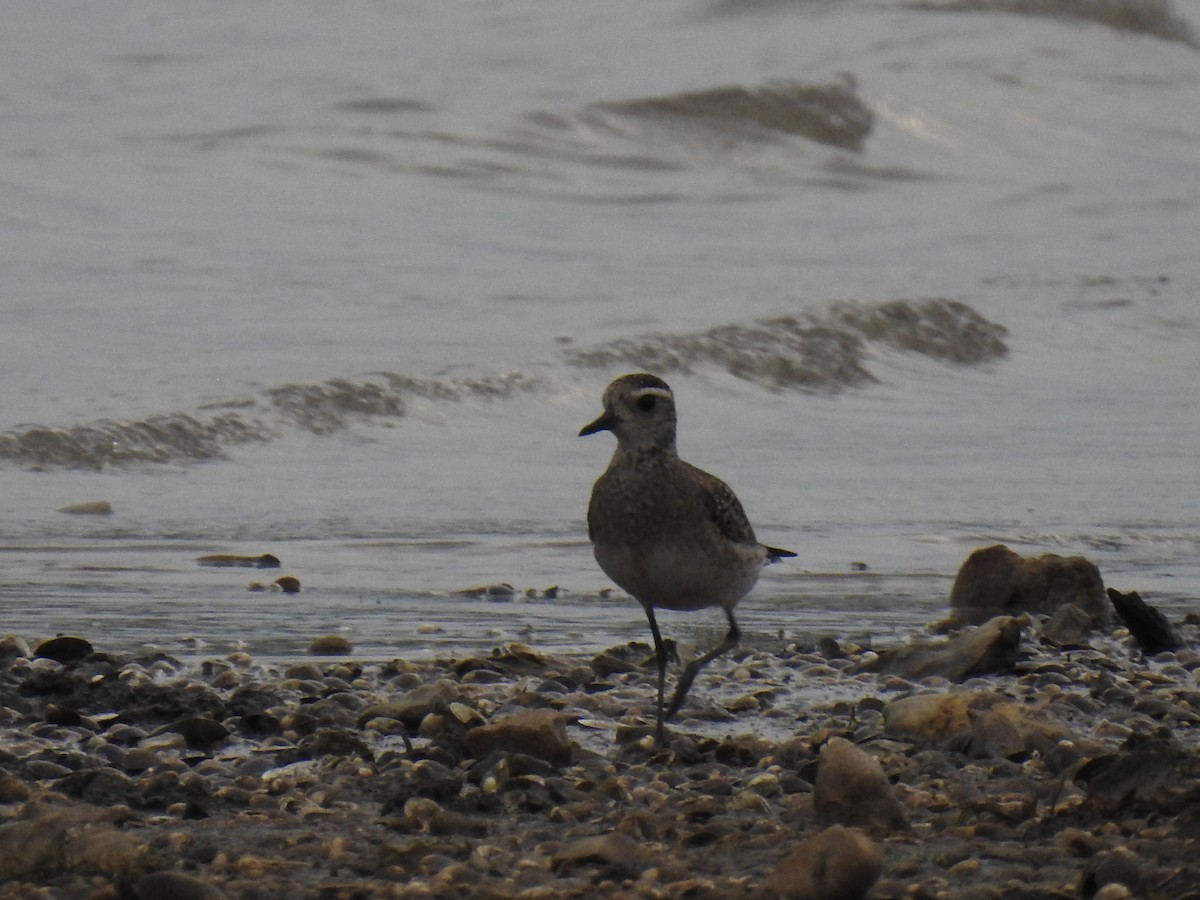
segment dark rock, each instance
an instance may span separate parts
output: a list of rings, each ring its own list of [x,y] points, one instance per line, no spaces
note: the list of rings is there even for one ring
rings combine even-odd
[[[1143,876],[1137,855],[1126,847],[1118,847],[1112,850],[1100,852],[1087,862],[1080,879],[1079,892],[1083,898],[1092,898],[1103,886],[1111,884],[1119,884],[1125,887],[1135,896],[1144,896]]]
[[[93,654],[94,648],[88,641],[82,638],[69,636],[60,636],[40,642],[33,653],[37,657],[50,659],[65,665],[85,659]]]
[[[399,771],[380,778],[380,785],[383,795],[380,812],[386,816],[403,815],[406,802],[414,798],[424,798],[443,803],[458,797],[465,783],[462,775],[448,766],[434,760],[419,761]]]
[[[285,594],[295,594],[300,592],[301,586],[299,579],[293,576],[281,576],[272,583]]]
[[[1145,654],[1151,656],[1161,652],[1178,650],[1184,646],[1184,642],[1176,630],[1161,612],[1145,603],[1138,593],[1132,591],[1124,594],[1109,587],[1107,594],[1115,610]]]
[[[1052,614],[1061,606],[1074,603],[1090,616],[1094,625],[1105,625],[1111,620],[1100,573],[1093,563],[1081,556],[1065,558],[1051,553],[1038,557],[1023,557],[1002,544],[975,550],[960,568],[951,591],[950,604],[952,614],[959,621],[976,624],[998,615],[1011,615],[1015,613]]]
[[[298,747],[300,758],[319,758],[325,756],[358,757],[368,761],[373,761],[374,757],[370,749],[355,735],[340,728],[322,727],[301,740]]]
[[[270,568],[281,568],[281,561],[272,554],[264,554],[258,557],[223,554],[212,554],[197,558],[197,563],[202,566],[211,567],[219,567]]]
[[[203,716],[186,716],[163,728],[160,732],[168,731],[180,734],[184,739],[188,747],[192,749],[203,750],[211,749],[228,738],[230,734],[229,729],[223,724],[211,718]]]
[[[81,725],[82,718],[79,712],[69,707],[51,703],[46,705],[43,715],[46,722],[50,724],[69,727]]]
[[[228,895],[217,887],[181,872],[161,871],[141,876],[133,886],[133,893],[137,900],[227,900]]]
[[[56,788],[63,793],[98,807],[122,804],[133,805],[135,790],[128,776],[110,768],[84,770],[70,774],[56,781]]]
[[[1168,731],[1162,729],[1151,734],[1132,734],[1117,752],[1094,758],[1079,769],[1073,779],[1085,789],[1089,804],[1107,815],[1127,807],[1165,803],[1181,795],[1187,786],[1195,784],[1197,761]]]

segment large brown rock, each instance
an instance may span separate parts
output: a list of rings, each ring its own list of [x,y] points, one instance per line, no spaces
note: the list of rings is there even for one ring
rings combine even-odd
[[[516,713],[487,724],[470,729],[464,736],[465,744],[474,757],[481,758],[492,752],[520,753],[557,765],[569,763],[572,753],[572,744],[561,716],[550,709],[535,709]]]
[[[1026,613],[1051,614],[1067,604],[1076,604],[1100,627],[1110,621],[1109,605],[1099,570],[1093,563],[1081,556],[1066,557],[1050,554],[1034,557],[1023,557],[1004,545],[998,544],[973,551],[958,572],[950,596],[951,613],[958,620],[970,623],[980,623],[994,616]]]
[[[890,782],[876,758],[844,738],[834,737],[822,749],[814,786],[813,805],[819,821],[823,824],[838,824],[888,830],[907,827],[907,819]]]
[[[872,840],[860,831],[834,825],[804,841],[770,873],[763,885],[765,896],[798,900],[857,900],[866,896],[880,875],[883,862],[882,852]]]

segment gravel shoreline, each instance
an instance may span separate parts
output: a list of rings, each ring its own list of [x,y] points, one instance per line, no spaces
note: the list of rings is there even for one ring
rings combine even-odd
[[[620,645],[595,656],[556,656],[508,643],[483,656],[362,664],[348,657],[265,667],[243,653],[202,662],[113,656],[80,641],[32,646],[19,637],[0,638],[0,891],[4,898],[763,897],[985,898],[1088,897],[1200,898],[1200,652],[1186,649],[1144,660],[1121,629],[1063,650],[1040,640],[1039,623],[1025,618],[1010,669],[953,681],[938,673],[914,678],[886,671],[878,651],[826,641],[805,648],[758,636],[700,677],[664,748],[650,739],[654,676],[647,644]],[[1200,630],[1194,621],[1179,628],[1189,647],[1199,646]]]

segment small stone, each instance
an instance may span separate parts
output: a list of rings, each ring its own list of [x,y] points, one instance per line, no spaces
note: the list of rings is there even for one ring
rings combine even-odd
[[[341,656],[348,655],[353,652],[353,643],[347,638],[340,635],[328,635],[315,639],[308,648],[309,654],[325,656]]]
[[[211,567],[277,568],[281,567],[281,561],[275,556],[271,554],[265,554],[256,557],[227,554],[212,554],[196,558],[197,563],[202,566]]]
[[[106,516],[113,514],[113,509],[109,501],[101,500],[87,501],[69,505],[59,508],[57,512],[74,515],[83,515]]]
[[[497,602],[502,602],[512,600],[516,593],[516,589],[509,583],[499,583],[490,585],[481,585],[467,588],[458,592],[463,596],[477,598]]]
[[[274,580],[273,584],[276,588],[286,594],[295,594],[300,592],[301,586],[299,579],[293,576],[282,576]]]

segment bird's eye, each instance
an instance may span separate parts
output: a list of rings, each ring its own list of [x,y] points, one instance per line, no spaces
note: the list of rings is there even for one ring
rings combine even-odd
[[[656,402],[656,397],[648,394],[638,398],[637,403],[638,408],[645,412],[649,412],[654,409]]]

